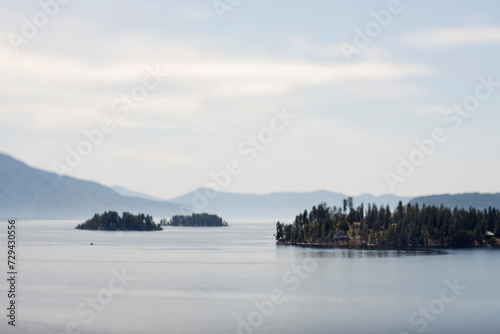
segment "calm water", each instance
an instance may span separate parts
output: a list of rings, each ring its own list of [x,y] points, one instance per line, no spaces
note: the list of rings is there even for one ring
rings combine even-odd
[[[257,222],[230,220],[231,226],[226,228],[183,228],[169,227],[160,232],[98,232],[73,230],[78,221],[18,221],[19,263],[17,325],[15,330],[7,326],[5,313],[0,324],[0,333],[72,333],[72,326],[82,333],[379,333],[498,333],[500,328],[500,286],[500,252],[491,249],[471,250],[451,250],[444,254],[436,252],[371,251],[301,248],[275,245],[273,238],[275,220]],[[6,280],[0,284],[2,309],[6,308]],[[0,251],[2,264],[6,257],[6,238],[3,236]],[[115,279],[123,270],[130,278]],[[447,285],[459,284],[453,290]],[[5,221],[0,228],[6,230]]]

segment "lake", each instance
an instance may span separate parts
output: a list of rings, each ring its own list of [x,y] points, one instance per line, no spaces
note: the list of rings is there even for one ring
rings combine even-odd
[[[0,333],[230,333],[485,333],[498,333],[500,326],[500,286],[500,252],[495,249],[478,249],[435,251],[389,251],[304,248],[289,246],[277,246],[274,241],[275,220],[229,220],[230,227],[208,228],[168,227],[158,232],[106,232],[74,230],[75,226],[82,221],[18,221],[18,239],[17,316],[15,329],[7,325],[5,314],[0,325]],[[7,307],[7,282],[4,278],[1,283],[3,310]],[[0,251],[2,263],[6,263],[7,238],[3,237]],[[4,221],[0,227],[5,232],[7,227]]]

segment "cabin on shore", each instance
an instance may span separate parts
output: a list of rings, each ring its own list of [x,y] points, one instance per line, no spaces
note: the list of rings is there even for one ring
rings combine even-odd
[[[489,231],[488,230],[485,234],[485,239],[484,237],[483,243],[487,243],[485,244],[489,246],[494,246],[495,242],[494,241],[494,236],[495,236],[493,232]]]

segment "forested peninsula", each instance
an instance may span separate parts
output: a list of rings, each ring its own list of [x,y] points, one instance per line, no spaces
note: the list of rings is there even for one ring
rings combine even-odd
[[[94,217],[76,226],[76,229],[87,230],[121,231],[155,231],[162,230],[162,227],[156,224],[151,216],[142,214],[134,215],[127,212],[123,213],[121,218],[117,212],[109,211],[102,214],[95,214]]]
[[[292,224],[277,223],[275,236],[278,244],[287,244],[309,246],[369,246],[392,247],[463,247],[500,246],[500,240],[496,238],[500,233],[500,210],[493,208],[478,210],[474,208],[464,209],[452,209],[442,206],[422,206],[409,204],[405,206],[400,202],[393,212],[388,206],[378,207],[372,204],[366,208],[363,204],[354,209],[352,198],[344,199],[343,207],[329,207],[324,203],[313,207],[311,211],[305,211],[297,216]]]

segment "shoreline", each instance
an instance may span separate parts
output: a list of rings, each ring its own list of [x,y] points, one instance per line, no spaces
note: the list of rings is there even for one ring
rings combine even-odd
[[[459,249],[500,249],[500,246],[472,246],[462,247],[440,246],[397,246],[383,245],[385,246],[377,245],[370,245],[339,243],[306,243],[284,242],[277,242],[276,245],[283,246],[295,246],[307,248],[311,248],[346,249],[369,250],[436,250]]]

